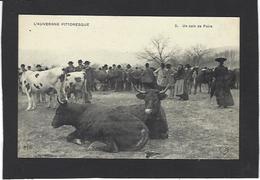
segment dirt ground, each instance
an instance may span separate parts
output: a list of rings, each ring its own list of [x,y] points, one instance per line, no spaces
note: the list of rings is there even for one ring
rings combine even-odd
[[[210,101],[208,94],[204,93],[199,93],[196,95],[191,95],[189,101],[181,101],[170,99],[163,100],[162,105],[165,110],[169,127],[169,138],[165,140],[149,140],[145,147],[141,150],[136,152],[130,152],[108,153],[100,151],[91,151],[87,150],[88,145],[77,145],[72,143],[66,142],[66,136],[75,129],[69,126],[64,126],[57,129],[52,128],[51,123],[56,110],[46,108],[46,104],[42,104],[34,111],[25,111],[27,104],[26,96],[19,95],[18,104],[18,157],[25,158],[109,158],[113,159],[118,158],[144,159],[148,158],[153,159],[239,159],[239,90],[232,90],[232,94],[235,102],[235,106],[225,109],[218,109],[214,98]],[[100,103],[112,106],[136,104],[137,103],[143,103],[143,101],[136,99],[134,92],[123,92],[119,93],[111,92],[95,92],[93,95],[93,103]]]

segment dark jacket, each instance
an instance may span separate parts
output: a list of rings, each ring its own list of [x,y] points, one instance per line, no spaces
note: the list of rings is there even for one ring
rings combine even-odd
[[[177,80],[184,79],[185,77],[185,70],[184,69],[180,69],[176,71],[178,72],[174,75],[174,79]]]
[[[86,77],[87,81],[87,84],[92,85],[94,84],[94,72],[93,68],[89,67],[85,68]]]
[[[78,72],[83,70],[84,68],[84,66],[82,64],[81,66],[77,66],[75,69],[75,71],[79,71]]]
[[[66,73],[75,72],[75,67],[73,65],[72,67],[68,66],[65,70]]]
[[[155,82],[155,77],[153,73],[152,69],[148,68],[146,68],[143,72],[141,77],[142,83],[151,83]]]

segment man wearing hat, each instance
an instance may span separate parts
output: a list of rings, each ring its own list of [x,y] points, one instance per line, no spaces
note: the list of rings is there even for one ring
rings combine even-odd
[[[228,59],[220,57],[222,58],[216,58],[215,61],[216,61],[220,64],[215,68],[214,72],[214,76],[215,80],[213,83],[211,90],[211,98],[214,94],[216,96],[216,100],[219,107],[222,108],[227,108],[225,107],[234,105],[233,97],[232,97],[230,89],[230,78],[228,70],[228,68],[224,66],[224,61],[226,61]]]
[[[21,69],[20,69],[22,73],[26,71],[27,71],[25,67],[25,64],[21,64],[20,68],[21,66]]]
[[[193,80],[192,76],[193,72],[191,69],[191,65],[190,64],[186,64],[185,67],[185,74],[184,83],[187,87],[188,91],[188,94],[191,94],[191,91]]]
[[[45,102],[46,102],[46,97],[45,93],[41,92],[37,92],[36,94],[36,98],[38,103]],[[41,68],[43,67],[39,64],[37,64],[36,67],[36,71],[43,71],[45,70]]]
[[[22,74],[24,74],[22,73],[28,70],[25,69],[25,65],[23,63],[22,65],[21,63],[20,68],[18,68],[18,76],[20,80]]]
[[[141,74],[141,81],[143,85],[145,90],[150,89],[155,89],[156,85],[156,79],[154,75],[153,71],[150,67],[149,63],[146,63],[145,65],[145,69]]]
[[[110,71],[110,78],[109,76],[110,80],[110,86],[111,90],[115,90],[116,82],[117,71],[116,64],[114,64],[113,63],[112,68]]]
[[[106,63],[102,68],[103,71],[107,73],[108,73],[108,65]]]
[[[68,67],[66,67],[65,71],[66,73],[75,72],[75,68],[72,61],[69,61],[68,63]]]
[[[112,66],[109,66],[108,71],[108,86],[111,90],[112,89],[112,85],[113,71]]]
[[[92,100],[92,95],[91,91],[93,90],[94,84],[94,72],[93,68],[90,67],[90,63],[89,61],[85,61],[84,63],[84,67],[86,76],[85,75],[86,81],[86,86],[87,96],[85,97],[85,101],[88,102],[90,102],[91,98]]]
[[[78,59],[78,65],[79,66],[75,67],[75,71],[81,72],[80,71],[84,70],[83,60],[82,62],[81,58],[79,61]]]
[[[116,77],[115,75],[116,79],[115,90],[116,92],[123,91],[124,86],[123,82],[124,78],[124,73],[121,67],[121,65],[118,65],[116,71],[115,70]]]
[[[40,64],[37,64],[36,67],[36,71],[43,71],[43,70]]]
[[[127,64],[125,72],[126,75],[125,80],[125,88],[127,91],[131,91],[131,75],[133,71],[130,64]]]

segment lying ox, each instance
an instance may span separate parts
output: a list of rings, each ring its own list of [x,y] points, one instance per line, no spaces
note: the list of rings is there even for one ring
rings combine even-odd
[[[161,100],[165,99],[168,96],[164,93],[167,91],[168,87],[167,86],[164,90],[160,91],[156,89],[149,89],[145,91],[138,90],[134,85],[135,91],[136,89],[139,93],[136,95],[138,99],[141,99],[145,101],[145,104],[140,104],[128,106],[121,106],[117,107],[117,110],[126,113],[130,113],[135,116],[146,124],[149,130],[149,135],[151,139],[164,139],[168,138],[168,126],[165,113],[163,108],[161,105]]]
[[[138,150],[144,147],[148,140],[149,136],[148,130],[146,126],[143,122],[133,115],[124,112],[120,112],[113,108],[101,105],[93,104],[79,104],[67,103],[67,101],[58,101],[60,104],[53,119],[52,126],[55,128],[65,125],[70,125],[76,128],[74,132],[68,135],[67,140],[70,142],[77,142],[79,145],[85,141],[89,141],[93,143],[90,146],[97,141],[104,143],[104,147],[99,148],[105,151],[112,152],[125,151],[123,150],[131,151]]]
[[[58,97],[59,97],[65,93],[63,85],[64,80],[66,75],[64,73],[63,68],[54,68],[49,70],[43,71],[27,71],[23,72],[23,73],[20,80],[22,84],[22,88],[25,93],[26,93],[28,100],[28,106],[26,110],[32,110],[36,108],[35,97],[37,93],[44,93],[50,91],[50,89],[55,89],[57,93]]]

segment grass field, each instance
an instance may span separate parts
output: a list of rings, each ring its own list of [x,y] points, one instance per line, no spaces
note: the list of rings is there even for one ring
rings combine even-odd
[[[57,129],[52,128],[51,123],[56,110],[52,109],[47,109],[45,104],[39,105],[35,111],[25,111],[27,104],[26,96],[19,95],[18,104],[18,157],[27,158],[113,158],[124,158],[145,159],[148,152],[153,152],[157,154],[149,158],[154,159],[239,159],[239,90],[232,90],[232,94],[235,102],[235,106],[225,109],[218,109],[214,97],[210,103],[208,94],[204,93],[199,93],[196,95],[191,95],[189,101],[182,101],[167,99],[162,101],[162,105],[165,110],[169,127],[169,138],[165,140],[150,140],[142,150],[135,152],[130,152],[108,153],[100,151],[91,151],[87,150],[88,144],[82,145],[78,145],[66,142],[66,136],[75,129],[69,126],[64,126]],[[137,99],[134,93],[124,92],[120,93],[110,92],[97,92],[93,94],[93,103],[100,103],[112,106],[136,104],[137,103],[143,103],[143,101]]]

